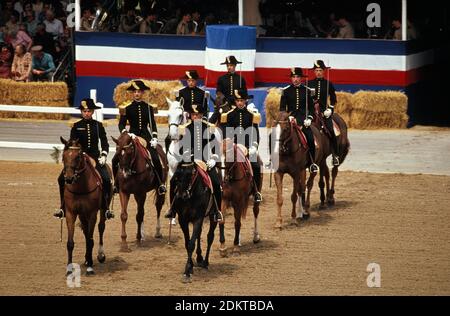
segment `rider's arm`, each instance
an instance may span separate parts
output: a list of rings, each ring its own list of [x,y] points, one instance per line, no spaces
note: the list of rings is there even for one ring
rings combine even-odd
[[[333,111],[335,106],[337,102],[336,92],[334,86],[330,81],[329,83],[329,87],[330,103],[330,107]]]
[[[150,112],[149,110],[150,116],[150,124],[151,128],[152,138],[156,138],[158,137],[157,126],[155,119],[154,112],[154,108],[150,105],[149,104]]]
[[[121,114],[120,117],[118,126],[119,128],[119,132],[121,132],[126,128],[127,118],[126,114]]]
[[[99,136],[101,144],[102,152],[103,153],[104,151],[107,155],[109,151],[109,146],[105,129],[102,123],[100,122],[98,122],[99,130]]]

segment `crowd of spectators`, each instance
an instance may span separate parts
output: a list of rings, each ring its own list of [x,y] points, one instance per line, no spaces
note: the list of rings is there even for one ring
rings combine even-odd
[[[356,1],[308,0],[244,0],[244,25],[256,25],[258,36],[275,37],[350,38],[390,39],[401,40],[401,1],[379,0],[375,2],[381,6],[381,25],[377,27],[368,27],[366,19],[370,12],[367,12],[367,5],[374,1],[368,0]],[[155,34],[204,35],[207,24],[238,24],[238,0],[205,1],[197,0],[129,0],[125,1],[109,0],[100,1],[90,0],[82,0],[83,15],[82,20],[82,31],[101,31]],[[409,0],[408,16],[413,18],[408,20],[408,39],[414,39],[427,36],[438,31],[448,31],[448,22],[443,20],[448,12],[442,12],[443,19],[438,18],[431,6],[421,7]],[[101,10],[108,12],[107,19],[102,21]],[[437,25],[442,22],[447,25]]]
[[[6,0],[1,2],[0,13],[0,45],[1,49],[0,60],[0,78],[8,78],[13,80],[26,82],[31,81],[51,81],[58,64],[71,46],[71,32],[66,22],[68,1],[48,0]]]

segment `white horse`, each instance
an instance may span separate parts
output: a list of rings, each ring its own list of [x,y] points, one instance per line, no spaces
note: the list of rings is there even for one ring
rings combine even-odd
[[[184,112],[183,105],[180,101],[171,101],[170,99],[166,98],[169,105],[168,114],[169,135],[170,141],[171,141],[167,152],[167,156],[169,167],[169,179],[172,177],[178,165],[179,161],[176,154],[179,152],[180,144],[179,126],[186,124],[187,120],[187,113]]]

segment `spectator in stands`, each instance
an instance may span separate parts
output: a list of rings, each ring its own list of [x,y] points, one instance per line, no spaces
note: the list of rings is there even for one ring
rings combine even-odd
[[[6,24],[10,19],[11,15],[16,15],[14,16],[19,17],[19,13],[13,9],[13,1],[11,1],[7,0],[4,4],[1,5],[0,18],[0,25]]]
[[[36,17],[40,15],[40,14],[43,10],[44,6],[44,2],[40,0],[34,0],[32,6],[32,8],[36,15]]]
[[[24,45],[17,45],[15,48],[15,53],[12,65],[11,72],[11,78],[16,81],[28,82],[30,78],[31,73],[32,61],[31,55],[26,49]]]
[[[163,23],[157,21],[157,16],[158,18],[156,11],[152,10],[150,10],[146,15],[145,19],[141,22],[140,27],[140,33],[145,34],[155,34],[160,33],[161,29],[162,29]]]
[[[22,20],[22,15],[24,11],[24,1],[22,0],[16,0],[14,4],[14,10],[19,13],[18,19],[20,23]]]
[[[135,9],[130,7],[127,11],[126,9],[126,14],[122,15],[119,27],[119,32],[130,33],[135,33],[139,32],[139,27],[142,21],[142,17],[137,16],[135,12]]]
[[[47,10],[46,14],[46,18],[43,22],[46,28],[46,31],[52,35],[55,40],[60,36],[62,35],[64,31],[63,24],[60,20],[56,19],[52,10]]]
[[[402,40],[402,27],[401,18],[397,17],[393,19],[392,24],[392,29],[386,34],[385,38],[387,39]],[[416,31],[415,29],[411,22],[408,19],[407,38],[409,40],[418,38],[417,37]]]
[[[56,56],[56,49],[55,42],[51,34],[47,32],[46,33],[46,28],[44,24],[43,23],[39,23],[36,30],[36,34],[33,39],[34,46],[35,45],[40,45],[43,47],[43,51],[48,53],[52,55],[52,56]]]
[[[28,11],[25,11],[25,18],[24,22],[27,28],[28,34],[33,37],[35,36],[38,23],[38,21],[36,20],[34,12],[30,11],[26,10]]]
[[[348,21],[346,16],[342,15],[337,19],[339,27],[339,32],[336,37],[336,38],[340,38],[345,39],[354,38],[354,31],[352,26],[350,22]]]
[[[25,2],[23,7],[23,11],[21,13],[20,22],[23,23],[26,21],[27,17],[27,13],[30,12],[34,14],[32,15],[35,15],[34,11],[33,11],[31,2]]]
[[[94,17],[92,14],[91,9],[87,8],[83,10],[83,12],[82,16],[80,20],[80,30],[89,32],[93,32],[92,26],[91,28],[94,18]]]
[[[18,15],[15,13],[11,14],[9,21],[5,24],[8,34],[10,35],[17,32],[19,30]]]
[[[43,52],[43,47],[39,45],[35,45],[31,49],[33,55],[32,62],[32,77],[33,81],[51,81],[54,72],[56,68],[54,64],[53,57],[49,54]]]
[[[198,10],[194,10],[191,15],[190,29],[192,30],[192,34],[195,35],[204,35],[205,33],[205,27],[204,22],[201,21],[201,15],[199,11]]]
[[[19,30],[15,33],[11,33],[11,43],[12,47],[16,47],[18,45],[23,45],[26,49],[26,51],[29,51],[33,43],[33,41],[31,37],[27,34],[25,24],[20,24],[19,26]]]
[[[191,30],[190,29],[189,24],[191,20],[191,14],[187,12],[183,14],[182,18],[177,27],[176,34],[179,35],[189,35],[191,34]]]
[[[46,18],[46,12],[51,9],[51,5],[49,3],[45,2],[43,3],[43,7],[41,11],[38,16],[38,20],[39,22],[43,22]]]
[[[13,57],[11,49],[9,44],[3,43],[1,44],[0,45],[1,49],[0,50],[0,78],[2,78],[6,79],[10,78],[11,68],[12,59]]]

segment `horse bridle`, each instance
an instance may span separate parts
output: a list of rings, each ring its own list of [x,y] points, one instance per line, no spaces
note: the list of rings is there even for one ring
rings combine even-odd
[[[82,154],[81,147],[77,146],[69,146],[68,149],[71,150],[77,150],[79,151],[78,155],[80,158],[80,160],[77,167],[75,169],[74,174],[70,179],[72,179],[72,183],[70,184],[74,184],[79,178],[82,173],[86,170],[87,166],[86,162],[81,170],[80,168],[79,170],[79,166],[83,158],[85,161],[85,157]],[[64,179],[65,181],[70,178],[67,178],[66,175],[66,171],[65,173],[66,168],[64,166],[64,172],[63,170],[64,175]]]
[[[281,121],[279,120],[274,121],[278,124],[283,123],[288,123],[290,127],[289,130],[290,130],[289,135],[286,139],[282,140],[283,139],[277,139],[276,141],[282,142],[281,146],[280,147],[280,151],[286,154],[288,153],[288,151],[287,144],[291,141],[294,136],[294,134],[296,134],[294,130],[293,123],[289,120],[285,120]],[[301,146],[300,146],[292,153],[296,153],[299,150]]]

